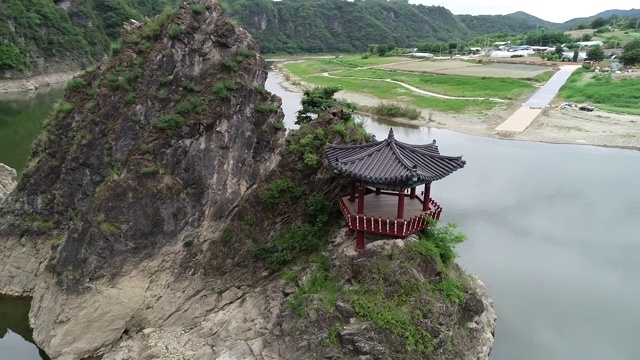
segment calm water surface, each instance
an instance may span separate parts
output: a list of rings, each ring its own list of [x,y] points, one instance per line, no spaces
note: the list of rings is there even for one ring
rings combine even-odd
[[[28,316],[30,305],[30,298],[19,298],[0,295],[0,360],[33,360],[48,359],[45,354],[38,349],[32,342],[31,336],[32,332],[29,326],[28,320]]]
[[[64,89],[58,88],[56,89],[50,89],[34,93],[25,94],[20,98],[18,94],[0,95],[0,163],[3,163],[17,170],[20,176],[30,154],[31,144],[40,131],[42,121],[44,120],[55,102],[63,95]]]
[[[485,282],[494,301],[499,318],[492,360],[640,360],[640,282],[635,277],[640,271],[640,192],[640,152],[582,146],[556,145],[498,140],[469,136],[443,130],[394,126],[396,138],[411,143],[422,143],[436,139],[443,154],[455,155],[462,154],[468,163],[464,169],[433,185],[432,195],[444,208],[442,220],[458,223],[462,231],[469,235],[469,240],[459,247],[461,265]],[[57,92],[13,103],[0,100],[0,161],[22,169],[28,157],[30,145],[47,110],[61,94]],[[25,308],[6,297],[0,298],[0,359],[40,359],[36,347],[22,339],[30,339],[26,314],[18,321],[8,321],[6,315]],[[281,76],[271,73],[265,88],[282,96],[287,126],[292,129],[301,96],[279,87]],[[391,125],[370,119],[365,126],[380,139],[386,136]]]

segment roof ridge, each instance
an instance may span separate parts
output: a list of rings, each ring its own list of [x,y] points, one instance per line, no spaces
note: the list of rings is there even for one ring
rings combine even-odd
[[[352,162],[368,156],[373,153],[379,150],[380,145],[383,145],[384,143],[385,142],[381,141],[376,144],[366,151],[357,155],[342,159],[338,159],[339,162]]]
[[[401,164],[405,166],[407,169],[412,170],[414,166],[414,165],[409,164],[409,163],[400,152],[395,143],[395,141],[388,141],[390,142],[390,146],[393,152],[398,158]]]

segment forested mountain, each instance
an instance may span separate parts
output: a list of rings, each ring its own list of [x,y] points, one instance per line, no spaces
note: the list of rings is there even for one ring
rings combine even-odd
[[[591,24],[595,20],[599,18],[606,19],[612,16],[615,16],[619,18],[628,18],[635,19],[640,18],[640,9],[632,9],[626,10],[614,9],[610,9],[589,17],[579,18],[575,18],[561,24],[561,28],[565,30],[569,30],[577,27],[583,24]]]
[[[544,27],[541,22],[545,22],[539,18],[540,22],[533,21],[529,19],[525,19],[518,16],[513,16],[516,14],[511,14],[507,15],[455,15],[467,28],[471,32],[478,35],[501,33],[520,33],[525,31],[536,30]],[[530,15],[532,18],[536,18]]]
[[[8,70],[26,71],[36,73],[78,68],[100,59],[109,47],[109,43],[119,37],[123,22],[133,19],[140,20],[145,16],[155,15],[164,7],[175,4],[177,0],[3,0],[0,4],[0,75]]]
[[[365,51],[370,44],[393,44],[399,47],[413,46],[428,39],[451,41],[470,37],[472,33],[448,9],[438,6],[410,5],[407,0],[356,0],[352,2],[343,0],[284,0],[280,1],[262,0],[224,0],[223,4],[228,15],[236,20],[258,40],[263,53],[281,52],[344,52]]]

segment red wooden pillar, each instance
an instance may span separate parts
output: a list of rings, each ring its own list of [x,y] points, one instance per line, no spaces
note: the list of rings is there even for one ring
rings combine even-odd
[[[416,188],[414,187],[413,186],[410,190],[410,199],[415,199],[416,195]]]
[[[351,202],[355,202],[355,196],[356,186],[355,181],[352,180],[350,184],[349,193],[349,201]]]
[[[375,193],[376,195],[380,195],[381,193],[381,189],[376,187],[375,189]]]
[[[358,252],[364,250],[365,246],[364,235],[364,231],[357,231],[356,244],[355,250]]]
[[[364,214],[365,198],[365,190],[364,186],[360,186],[358,189],[358,214]]]
[[[405,194],[404,189],[401,189],[398,196],[398,202],[397,215],[397,219],[403,219],[404,215],[404,206]]]
[[[363,185],[358,188],[358,216],[364,214],[365,200],[365,189]],[[365,245],[364,236],[364,231],[358,229],[356,236],[356,245],[355,250],[359,252],[360,251],[364,250]]]
[[[425,184],[424,199],[423,206],[423,211],[428,211],[429,209],[430,201],[431,197],[430,199],[431,184],[429,183],[427,184]]]

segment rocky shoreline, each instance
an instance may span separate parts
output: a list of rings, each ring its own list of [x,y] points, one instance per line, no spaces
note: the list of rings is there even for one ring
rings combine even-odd
[[[0,80],[0,94],[5,94],[29,92],[33,92],[41,88],[63,84],[78,74],[78,71],[69,71],[67,72],[62,72],[49,74],[39,75],[33,77],[22,79],[18,79]]]

